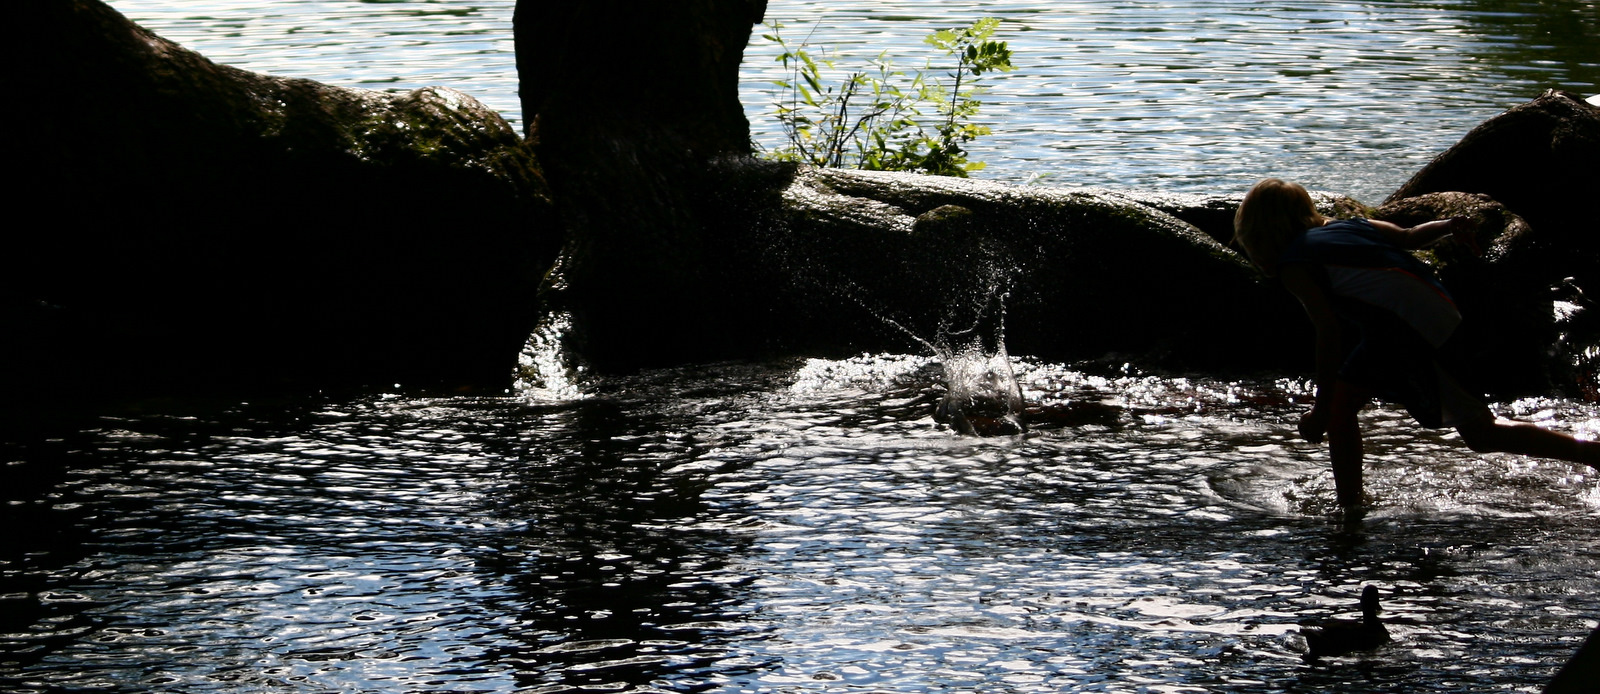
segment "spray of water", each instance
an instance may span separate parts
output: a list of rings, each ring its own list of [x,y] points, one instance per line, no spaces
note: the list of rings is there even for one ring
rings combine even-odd
[[[993,352],[976,342],[938,356],[943,365],[946,390],[935,411],[935,419],[964,434],[986,436],[1019,434],[1027,430],[1020,417],[1024,404],[1023,395],[1003,343]]]
[[[579,399],[584,396],[578,384],[582,367],[573,363],[562,347],[565,335],[571,330],[571,315],[566,312],[555,312],[545,317],[531,335],[519,355],[519,362],[515,380],[516,391],[527,400],[538,402],[557,402]]]
[[[1005,345],[1005,303],[1014,270],[1008,265],[991,261],[979,267],[983,288],[971,298],[976,299],[971,324],[958,331],[942,326],[932,348],[943,366],[946,391],[935,412],[935,419],[964,434],[989,436],[1020,434],[1026,429],[1020,417],[1025,403],[1022,392]]]
[[[964,435],[999,436],[1025,433],[1026,427],[1021,417],[1025,404],[1024,396],[1005,345],[1005,304],[1014,275],[1020,270],[992,255],[967,270],[979,281],[975,290],[953,293],[952,302],[932,337],[925,337],[870,304],[855,285],[846,280],[844,295],[876,318],[925,348],[941,365],[945,390],[934,411],[934,420]],[[958,317],[970,316],[970,322],[960,330],[949,327]]]

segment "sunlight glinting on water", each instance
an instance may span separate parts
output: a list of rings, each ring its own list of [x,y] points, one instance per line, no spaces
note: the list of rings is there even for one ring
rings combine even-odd
[[[1600,87],[1600,57],[1578,64],[1549,60],[1508,70],[1482,55],[1514,46],[1531,51],[1516,35],[1515,13],[1471,12],[1472,3],[1294,2],[1261,5],[1209,0],[1162,4],[993,2],[974,7],[907,1],[870,3],[772,2],[766,19],[783,23],[782,35],[795,46],[808,39],[813,53],[835,57],[834,79],[867,66],[881,51],[900,69],[911,73],[941,57],[919,40],[930,32],[993,15],[1003,20],[994,38],[1009,42],[1016,71],[989,76],[979,121],[995,131],[970,145],[971,158],[989,164],[978,176],[1006,181],[1210,192],[1241,190],[1265,175],[1279,175],[1376,204],[1414,172],[1484,119],[1553,87],[1593,92]],[[770,149],[783,145],[783,133],[771,116],[771,102],[788,96],[769,82],[785,78],[776,45],[757,36],[747,50],[742,93],[757,141]]]
[[[312,79],[340,86],[408,90],[431,85],[447,86],[467,93],[504,115],[519,131],[521,119],[511,22],[516,0],[478,0],[471,2],[366,2],[354,0],[208,0],[201,2],[158,2],[150,0],[112,0],[107,3],[153,31],[217,62],[278,76]]]
[[[865,450],[854,434],[814,420],[804,429],[806,442],[766,456],[738,484],[718,486],[734,507],[750,509],[765,552],[756,555],[762,604],[785,625],[777,638],[749,645],[784,664],[749,691],[847,691],[864,686],[913,691],[928,685],[1032,691],[1124,691],[1129,682],[1181,691],[1207,691],[1191,678],[1167,679],[1172,671],[1209,670],[1234,658],[1294,663],[1294,623],[1309,611],[1342,609],[1340,599],[1325,594],[1318,569],[1286,567],[1273,553],[1292,549],[1307,528],[1260,520],[1326,514],[1332,485],[1315,448],[1288,439],[1287,416],[1267,414],[1302,385],[1277,394],[1244,384],[1136,376],[1095,376],[1026,363],[1017,371],[1034,397],[1105,402],[1124,409],[1110,426],[1089,425],[1041,432],[1013,444],[923,436],[926,419],[880,430]],[[1585,474],[1575,489],[1543,471],[1537,484],[1502,486],[1497,458],[1480,475],[1459,475],[1483,464],[1454,443],[1412,443],[1411,471],[1394,471],[1394,457],[1374,467],[1375,522],[1410,528],[1434,516],[1544,517],[1594,513],[1586,497],[1594,481]],[[801,397],[824,397],[818,374],[837,373],[836,389],[855,393],[878,356],[838,363],[805,365]],[[1429,651],[1420,658],[1455,659],[1461,650],[1427,628],[1396,627],[1397,633]],[[1396,598],[1388,609],[1408,619],[1434,620],[1432,599]],[[1199,541],[1189,533],[1211,525],[1229,528],[1239,542]],[[1540,485],[1553,487],[1543,506],[1524,504],[1523,490]],[[1226,692],[1253,679],[1223,675],[1210,683]],[[1380,430],[1401,415],[1379,409],[1371,424]],[[1371,571],[1385,572],[1408,563],[1393,556]],[[1487,500],[1468,509],[1450,500],[1462,496]],[[1420,583],[1396,581],[1396,592],[1421,591]],[[1112,655],[1136,648],[1148,658]],[[1569,568],[1581,576],[1593,558]]]
[[[687,369],[641,374],[562,406],[495,399],[379,397],[313,409],[280,421],[274,407],[207,418],[119,417],[67,445],[79,459],[48,511],[87,537],[83,558],[41,556],[19,575],[53,587],[40,593],[47,629],[9,643],[51,643],[29,670],[54,685],[225,691],[278,684],[403,690],[441,681],[498,689],[508,681],[642,691],[708,686],[723,692],[970,689],[1017,691],[1271,691],[1286,678],[1344,682],[1344,669],[1307,669],[1298,659],[1297,621],[1344,611],[1366,581],[1383,585],[1402,645],[1381,655],[1379,679],[1421,691],[1474,691],[1486,682],[1534,681],[1561,644],[1550,633],[1581,634],[1597,598],[1583,585],[1600,564],[1592,549],[1595,480],[1570,466],[1467,453],[1454,441],[1400,432],[1402,414],[1373,410],[1372,512],[1363,529],[1330,529],[1331,485],[1319,449],[1289,437],[1305,386],[1083,371],[1020,359],[1015,370],[1031,403],[1071,414],[1020,437],[958,437],[932,422],[939,366],[923,358],[879,354],[841,361]],[[1512,408],[1558,427],[1595,426],[1595,405],[1528,399]],[[1502,661],[1429,685],[1487,642]]]

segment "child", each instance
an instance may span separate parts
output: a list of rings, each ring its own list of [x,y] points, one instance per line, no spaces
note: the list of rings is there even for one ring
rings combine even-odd
[[[1452,299],[1427,266],[1410,253],[1449,235],[1475,249],[1474,224],[1466,218],[1433,221],[1409,228],[1367,219],[1334,220],[1321,216],[1304,187],[1277,179],[1266,179],[1255,185],[1246,195],[1235,216],[1235,240],[1259,269],[1279,279],[1298,298],[1316,329],[1316,399],[1312,410],[1301,418],[1298,432],[1311,443],[1328,438],[1339,504],[1347,508],[1362,506],[1362,445],[1356,415],[1373,395],[1400,402],[1421,425],[1432,428],[1455,427],[1471,450],[1511,452],[1583,463],[1600,468],[1600,442],[1583,441],[1529,424],[1498,421],[1481,399],[1465,390],[1444,364],[1445,346],[1461,317]],[[1351,327],[1357,330],[1355,347],[1346,352],[1343,331]]]

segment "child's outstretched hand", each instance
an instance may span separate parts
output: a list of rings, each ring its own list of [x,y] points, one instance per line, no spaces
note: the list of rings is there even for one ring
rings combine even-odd
[[[1457,216],[1449,219],[1451,238],[1457,243],[1468,250],[1475,258],[1483,256],[1483,250],[1477,239],[1478,222],[1473,218],[1466,216]]]

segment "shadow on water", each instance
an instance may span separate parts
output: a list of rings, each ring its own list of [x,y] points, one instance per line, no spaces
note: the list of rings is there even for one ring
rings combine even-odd
[[[738,575],[735,558],[746,550],[739,534],[730,534],[700,496],[710,484],[707,475],[733,464],[696,466],[693,461],[715,450],[713,444],[697,441],[690,423],[626,397],[599,395],[545,410],[544,425],[493,445],[506,460],[525,461],[505,469],[498,490],[488,497],[493,514],[520,528],[497,538],[504,546],[479,549],[478,566],[515,591],[513,609],[521,612],[519,628],[507,634],[520,645],[496,649],[487,658],[516,666],[518,685],[613,689],[667,682],[686,685],[681,691],[706,690],[716,678],[733,676],[760,664],[743,662],[725,642],[751,632],[742,598],[750,577]]]
[[[85,688],[107,691],[236,691],[240,686],[338,687],[337,683],[366,682],[400,690],[445,680],[503,691],[508,678],[522,685],[576,687],[710,679],[706,672],[738,673],[741,666],[716,644],[744,632],[740,578],[728,566],[742,546],[697,499],[706,485],[703,472],[668,470],[706,450],[672,433],[682,424],[645,403],[592,399],[561,407],[528,407],[514,399],[384,398],[202,409],[179,416],[135,414],[102,417],[59,437],[7,443],[7,528],[0,566],[0,689],[19,692]]]

